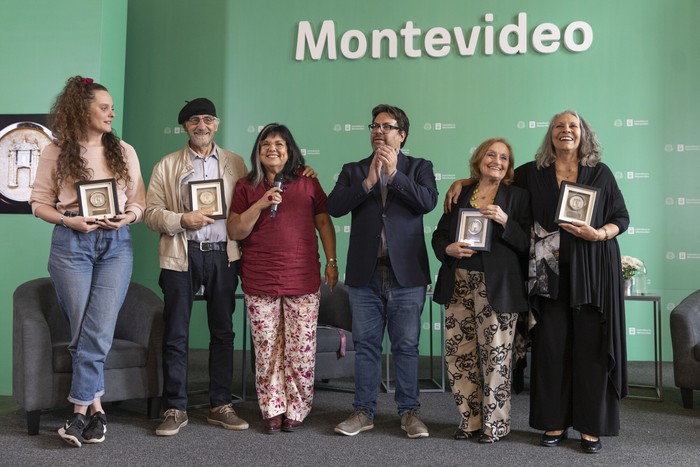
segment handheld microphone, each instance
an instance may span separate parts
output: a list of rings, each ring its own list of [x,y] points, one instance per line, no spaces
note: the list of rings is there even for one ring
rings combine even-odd
[[[281,190],[282,187],[283,175],[284,174],[280,173],[275,176],[274,181],[274,186]],[[278,207],[278,204],[273,204],[270,208],[270,218],[275,218]]]

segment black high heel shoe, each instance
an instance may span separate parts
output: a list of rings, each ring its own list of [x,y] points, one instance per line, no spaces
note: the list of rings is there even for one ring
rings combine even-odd
[[[549,447],[554,447],[559,444],[561,440],[568,438],[568,430],[564,429],[561,434],[557,435],[550,435],[546,434],[546,432],[542,434],[541,441],[541,445]]]

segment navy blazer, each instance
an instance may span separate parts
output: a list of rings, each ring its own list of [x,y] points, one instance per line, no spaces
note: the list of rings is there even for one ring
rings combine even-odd
[[[376,184],[368,193],[362,182],[367,178],[372,157],[344,165],[334,188],[327,198],[327,210],[332,217],[340,217],[352,212],[350,240],[347,259],[345,283],[349,286],[360,287],[368,285],[376,267],[382,228],[384,228],[388,246],[388,252],[393,271],[400,286],[405,287],[425,286],[431,283],[428,256],[424,238],[423,215],[433,210],[437,203],[438,195],[432,163],[425,159],[410,157],[398,152],[396,173],[389,184],[386,204],[382,204],[380,183]]]
[[[498,205],[509,216],[505,227],[495,222],[491,221],[491,247],[489,252],[477,252],[482,258],[488,302],[498,312],[523,312],[528,310],[525,289],[525,278],[531,221],[531,214],[528,192],[512,185],[500,184],[493,204]],[[432,300],[441,304],[448,304],[452,298],[455,280],[455,273],[459,260],[446,254],[444,249],[450,244],[455,242],[460,208],[469,206],[469,202],[474,186],[462,191],[457,203],[452,205],[451,213],[443,214],[432,238],[432,245],[435,255],[442,262]]]

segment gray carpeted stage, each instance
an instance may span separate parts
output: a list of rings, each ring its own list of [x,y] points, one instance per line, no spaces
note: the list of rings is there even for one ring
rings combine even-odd
[[[451,393],[427,392],[421,395],[423,418],[430,430],[430,438],[409,440],[400,429],[392,394],[380,392],[378,412],[373,430],[351,437],[336,435],[332,428],[350,413],[353,393],[317,389],[313,410],[299,432],[264,435],[254,394],[252,375],[248,375],[247,391],[249,400],[236,404],[237,413],[251,423],[251,429],[241,432],[229,431],[206,424],[206,408],[189,410],[189,424],[176,437],[155,437],[154,430],[159,421],[146,419],[145,401],[128,401],[117,406],[107,405],[108,429],[106,442],[98,445],[85,445],[79,449],[69,446],[55,433],[70,412],[69,407],[42,414],[40,435],[27,436],[24,413],[8,396],[0,399],[0,465],[64,466],[85,465],[144,466],[148,465],[197,466],[233,465],[238,466],[370,466],[379,465],[392,466],[546,465],[589,466],[593,465],[642,466],[700,465],[700,392],[695,392],[695,409],[682,409],[679,390],[673,386],[672,366],[667,362],[664,366],[664,402],[625,399],[622,404],[621,436],[602,439],[604,448],[599,455],[586,455],[579,452],[578,433],[570,433],[572,438],[554,449],[538,446],[540,433],[528,427],[528,389],[513,399],[512,433],[494,445],[481,445],[473,441],[456,441],[451,438],[458,420]],[[206,387],[206,351],[192,351],[191,380],[192,389]],[[630,363],[631,383],[651,384],[654,377],[652,363]],[[237,373],[233,392],[240,394],[241,375]],[[192,403],[207,403],[204,395],[192,397]],[[347,387],[352,387],[352,381],[343,381]]]

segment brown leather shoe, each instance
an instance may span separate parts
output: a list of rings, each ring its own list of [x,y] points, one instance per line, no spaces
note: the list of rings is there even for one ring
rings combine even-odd
[[[282,423],[282,413],[271,418],[265,420],[265,432],[268,434],[272,434],[280,432],[281,427]]]
[[[302,424],[302,422],[300,421],[293,420],[285,417],[282,424],[282,428],[281,429],[286,432],[292,432],[297,430]]]

